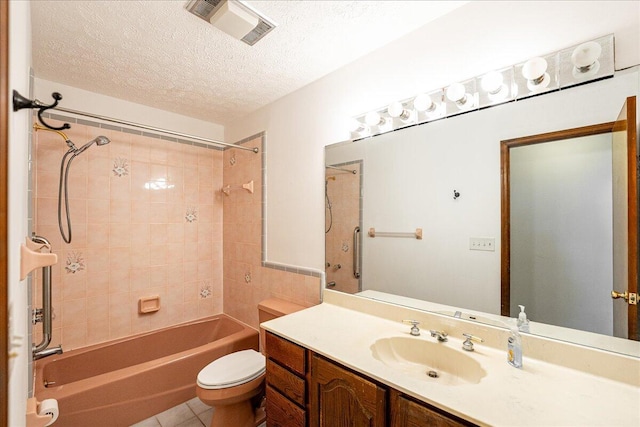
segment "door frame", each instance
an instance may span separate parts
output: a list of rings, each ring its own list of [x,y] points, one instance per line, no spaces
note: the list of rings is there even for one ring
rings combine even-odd
[[[628,279],[627,288],[629,292],[638,292],[638,195],[636,107],[636,96],[627,97],[623,110],[626,119],[582,127],[563,130],[501,141],[500,151],[501,161],[501,315],[510,316],[510,191],[510,157],[509,150],[512,148],[567,139],[614,132],[623,130],[627,130],[628,207],[628,228],[627,232],[628,256]],[[628,331],[629,339],[639,340],[638,331],[638,305],[628,305]]]
[[[9,97],[9,1],[2,0],[0,4],[0,330],[7,332],[9,323],[8,314],[8,153]],[[0,344],[0,395],[8,397],[9,384],[8,371],[9,366],[8,353],[8,339],[1,339]],[[0,424],[4,425],[8,424],[8,398],[2,398],[0,402]]]

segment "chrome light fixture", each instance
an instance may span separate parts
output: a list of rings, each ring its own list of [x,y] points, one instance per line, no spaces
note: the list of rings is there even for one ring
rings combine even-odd
[[[377,109],[352,119],[349,128],[356,139],[405,127],[415,123],[419,124],[507,102],[519,100],[544,93],[613,76],[615,71],[614,66],[614,38],[612,34],[545,55],[536,57],[522,63],[491,71],[465,81],[453,83],[447,87],[419,94],[412,98],[393,102],[386,107]]]

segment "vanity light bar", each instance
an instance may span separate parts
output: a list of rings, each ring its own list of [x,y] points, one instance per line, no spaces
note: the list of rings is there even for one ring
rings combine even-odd
[[[522,63],[491,71],[467,80],[453,83],[446,87],[417,95],[412,98],[393,102],[387,106],[376,109],[352,118],[350,128],[352,139],[355,140],[384,133],[413,125],[453,116],[535,96],[611,77],[614,73],[614,34],[605,36],[528,60]]]

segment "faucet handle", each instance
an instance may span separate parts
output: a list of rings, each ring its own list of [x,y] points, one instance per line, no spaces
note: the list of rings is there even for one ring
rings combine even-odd
[[[463,342],[462,348],[463,346],[463,350],[470,351],[474,351],[473,342],[471,341],[479,342],[483,342],[485,341],[481,338],[470,334],[465,333],[461,334],[467,339]]]
[[[421,324],[419,323],[421,322],[414,320],[408,319],[401,322],[406,323],[410,323],[412,326],[410,332],[411,335],[414,336],[418,336],[420,335],[420,331],[417,325]]]

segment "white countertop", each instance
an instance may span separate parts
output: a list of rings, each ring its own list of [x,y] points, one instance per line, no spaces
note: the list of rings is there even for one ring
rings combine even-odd
[[[444,385],[427,377],[416,378],[397,372],[372,356],[371,346],[377,339],[395,336],[402,336],[419,340],[436,341],[428,333],[429,326],[424,326],[422,336],[410,337],[408,325],[325,302],[317,306],[261,324],[265,329],[413,397],[480,425],[509,426],[640,426],[640,387],[528,357],[524,354],[524,369],[517,369],[506,363],[506,340],[504,349],[476,343],[474,352],[464,352],[482,365],[488,374],[477,384]],[[461,350],[462,340],[450,333],[448,342],[439,344]],[[462,328],[473,329],[473,325],[462,322]],[[400,309],[399,315],[406,315],[407,308]]]

